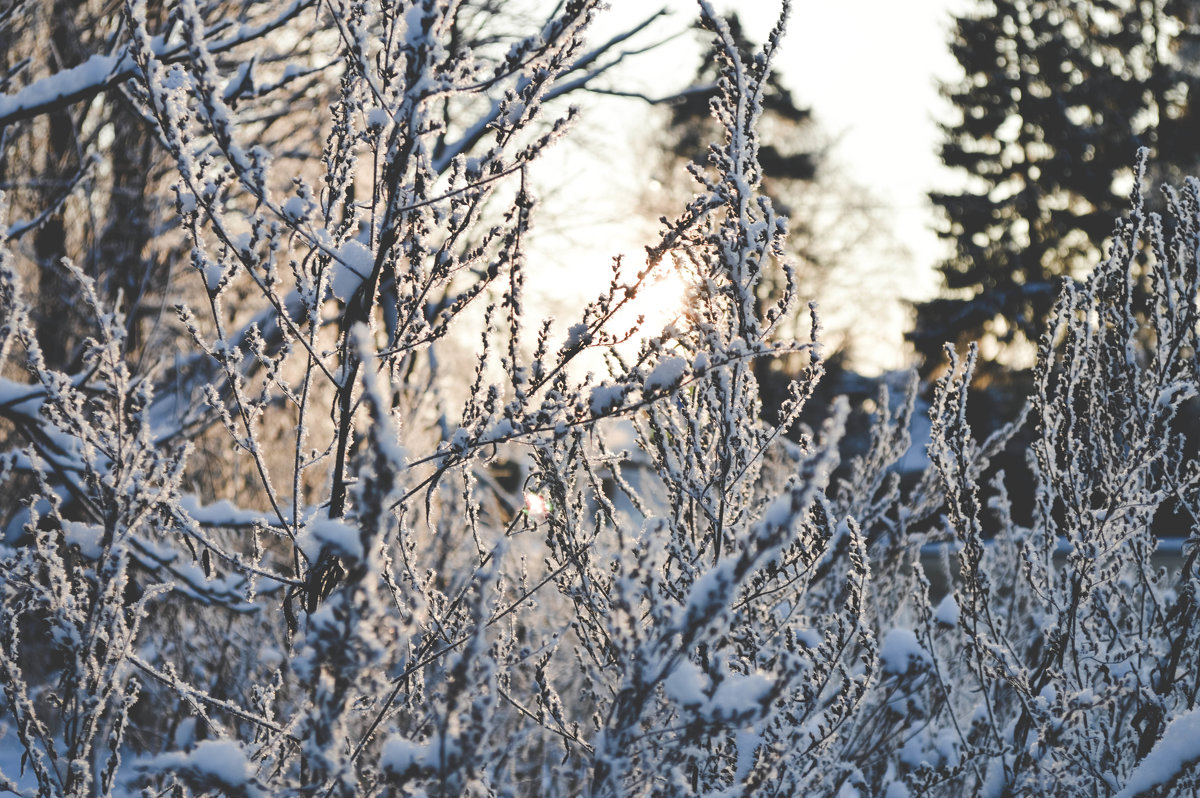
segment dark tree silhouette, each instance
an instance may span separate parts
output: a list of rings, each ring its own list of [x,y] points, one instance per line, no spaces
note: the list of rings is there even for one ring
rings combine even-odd
[[[1159,173],[1171,177],[1195,165],[1200,154],[1200,137],[1190,134],[1197,124],[1190,100],[1198,71],[1188,42],[1194,41],[1194,28],[1180,13],[1194,13],[1178,2],[1095,2],[1091,0],[1000,0],[980,4],[956,21],[951,48],[966,75],[942,89],[959,114],[958,121],[943,128],[942,161],[967,176],[963,190],[930,195],[944,215],[940,234],[954,243],[955,253],[941,265],[945,295],[917,305],[917,323],[910,336],[929,371],[942,362],[941,344],[989,338],[1000,344],[1035,340],[1054,299],[1060,277],[1080,278],[1096,258],[1120,211],[1128,205],[1130,163],[1139,147],[1150,147]]]

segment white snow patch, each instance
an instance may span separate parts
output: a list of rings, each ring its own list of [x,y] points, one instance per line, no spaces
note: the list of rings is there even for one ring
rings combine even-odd
[[[487,436],[487,440],[492,441],[502,441],[519,432],[511,419],[505,418],[500,418],[488,431]]]
[[[949,626],[957,626],[960,615],[960,609],[952,593],[948,593],[939,603],[934,611],[934,618],[938,623]]]
[[[620,407],[625,397],[626,387],[619,385],[600,385],[593,388],[590,395],[590,410],[593,417],[599,417]]]
[[[218,290],[225,274],[225,270],[219,262],[213,261],[208,261],[204,268],[203,274],[207,290],[211,293],[215,294]]]
[[[590,338],[588,325],[582,322],[572,325],[569,329],[563,346],[564,350],[570,351],[578,348],[586,344]]]
[[[270,523],[271,519],[260,512],[239,508],[227,500],[220,500],[208,505],[201,504],[199,498],[191,494],[184,494],[179,497],[178,506],[198,523],[216,526],[248,526],[257,522]]]
[[[252,241],[252,235],[248,232],[240,232],[229,237],[230,244],[235,252],[244,257],[248,257],[252,254],[250,249]]]
[[[18,795],[34,795],[38,793],[36,779],[32,768],[27,766],[23,761],[26,754],[24,746],[21,742],[16,730],[6,723],[0,723],[0,772],[14,783],[19,790]]]
[[[257,55],[240,65],[234,75],[227,83],[226,96],[227,100],[237,97],[242,92],[252,94],[257,91],[259,85],[254,73],[257,62]]]
[[[1171,781],[1187,767],[1200,759],[1200,709],[1194,709],[1172,719],[1164,731],[1162,736],[1146,756],[1135,768],[1125,786],[1114,798],[1129,798]]]
[[[198,772],[210,776],[220,783],[231,787],[244,784],[251,777],[252,772],[245,754],[235,741],[206,740],[200,742],[190,755],[190,765]]]
[[[92,89],[105,84],[111,77],[133,62],[123,51],[120,55],[93,55],[77,66],[60,70],[36,81],[13,94],[0,95],[0,118],[6,118],[26,110],[36,108]]]
[[[821,633],[814,629],[810,628],[799,628],[794,632],[796,640],[802,645],[810,649],[816,649],[823,641],[823,637]]]
[[[190,191],[183,191],[181,190],[178,195],[179,211],[183,214],[189,214],[195,212],[197,208],[197,199],[194,193]]]
[[[291,196],[286,200],[281,209],[284,215],[295,220],[304,220],[307,216],[310,205],[308,201],[299,196]]]
[[[685,657],[675,668],[664,682],[664,688],[671,699],[683,706],[698,706],[703,704],[707,699],[703,691],[708,685],[708,680],[702,670],[693,662]]]
[[[773,685],[773,681],[760,671],[746,675],[729,674],[719,684],[711,702],[714,709],[731,715],[761,704],[771,692]]]
[[[403,775],[414,767],[420,769],[426,765],[430,756],[430,746],[426,744],[420,744],[394,734],[384,742],[381,751],[379,763],[382,770],[394,775]]]
[[[934,748],[941,757],[943,761],[953,767],[957,767],[960,761],[959,755],[960,739],[954,728],[945,728],[938,733],[933,743]]]
[[[737,753],[734,784],[742,783],[751,770],[753,765],[754,754],[763,741],[762,734],[751,727],[747,727],[737,732],[735,736],[735,742]]]
[[[363,557],[363,552],[361,538],[358,529],[352,527],[340,520],[326,517],[319,517],[310,522],[308,529],[317,550],[318,557],[320,549],[327,546],[335,552],[360,561]],[[305,546],[306,552],[310,557],[315,553],[307,551]]]
[[[454,451],[465,451],[470,441],[470,432],[465,428],[459,427],[450,438],[449,445]]]
[[[792,504],[792,494],[788,492],[774,499],[764,512],[762,523],[772,528],[781,528],[790,524],[794,515]]]
[[[42,403],[42,392],[40,388],[23,383],[0,377],[0,404],[8,405],[15,411],[20,405],[29,404],[22,412],[35,413]]]
[[[648,393],[656,393],[671,390],[679,385],[687,368],[687,362],[681,357],[671,357],[664,359],[657,364],[645,381],[644,390]]]
[[[372,107],[367,111],[366,118],[368,128],[381,129],[385,127],[392,119],[391,113],[387,109],[376,107]]]
[[[885,672],[905,673],[913,663],[925,662],[927,658],[924,650],[920,647],[917,637],[912,630],[901,627],[896,627],[889,630],[884,636],[880,647],[879,654]]]
[[[99,525],[70,521],[64,521],[64,538],[66,543],[77,545],[81,553],[85,558],[93,560],[99,559],[102,553],[101,544],[103,530]]]
[[[175,771],[206,786],[216,786],[231,794],[257,796],[262,793],[253,783],[254,770],[243,750],[236,742],[229,740],[204,740],[197,744],[196,748],[190,752],[172,752],[154,756],[143,766],[156,771]]]
[[[370,250],[359,241],[352,239],[343,244],[337,251],[335,260],[331,265],[332,271],[330,284],[334,295],[342,301],[348,301],[363,282],[372,273],[374,266],[374,256]]]

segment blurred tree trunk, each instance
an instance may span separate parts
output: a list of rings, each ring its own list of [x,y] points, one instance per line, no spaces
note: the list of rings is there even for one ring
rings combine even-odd
[[[53,367],[68,367],[75,341],[71,319],[73,315],[68,297],[71,292],[59,263],[67,254],[67,232],[61,207],[36,230],[33,245],[36,262],[39,268],[38,291],[34,299],[37,327],[47,364]],[[45,176],[45,183],[36,189],[46,194],[49,201],[65,190],[76,170],[81,168],[81,152],[74,114],[80,112],[75,106],[51,112],[34,127],[34,140],[41,139],[43,145],[32,150],[40,165],[38,173]],[[46,0],[48,7],[46,17],[47,62],[55,72],[79,65],[85,58],[74,16],[78,9],[78,0]],[[46,128],[44,136],[37,135],[41,126]]]
[[[142,322],[156,311],[142,302],[155,286],[155,262],[147,246],[153,237],[154,208],[148,207],[149,186],[157,149],[154,138],[127,98],[118,94],[109,123],[113,132],[111,159],[112,176],[108,196],[107,217],[95,252],[97,260],[91,267],[103,294],[114,300],[120,295],[123,299],[121,304],[127,315],[128,346],[136,351],[144,344]]]

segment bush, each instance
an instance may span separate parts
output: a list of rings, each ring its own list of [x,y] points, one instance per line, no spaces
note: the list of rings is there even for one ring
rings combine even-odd
[[[752,62],[741,59],[725,24],[701,3],[723,67],[713,111],[725,135],[695,172],[700,193],[664,231],[635,278],[621,276],[564,331],[526,325],[525,248],[535,210],[526,170],[568,125],[543,108],[581,63],[581,37],[595,4],[568,2],[550,23],[493,60],[454,48],[456,6],[416,1],[406,13],[351,6],[332,19],[343,64],[324,148],[296,170],[256,143],[256,105],[233,106],[201,14],[186,0],[175,17],[186,56],[167,57],[139,2],[126,8],[137,98],[175,164],[172,194],[189,253],[192,285],[174,298],[192,353],[149,366],[128,346],[129,327],[82,270],[65,265],[92,324],[75,371],[46,363],[13,253],[0,260],[0,355],[23,360],[26,378],[0,381],[0,410],[13,428],[1,466],[12,501],[0,575],[0,666],[6,751],[0,788],[17,794],[328,795],[1185,795],[1197,787],[1197,460],[1180,422],[1195,392],[1200,184],[1170,193],[1170,225],[1143,211],[1140,193],[1107,258],[1083,285],[1065,285],[1044,341],[1028,418],[1036,512],[1028,527],[1013,521],[1002,477],[981,486],[980,473],[1022,422],[979,444],[964,420],[973,351],[937,384],[925,476],[903,487],[895,466],[909,449],[916,380],[900,400],[883,393],[869,449],[834,478],[846,406],[836,403],[822,429],[794,444],[784,436],[822,375],[814,313],[812,341],[775,340],[774,328],[793,309],[794,278],[780,251],[785,225],[759,190],[755,120],[783,22]],[[694,288],[686,317],[632,346],[611,320],[657,271],[680,267]],[[775,425],[762,420],[753,361],[788,354],[809,359]],[[1182,569],[1155,568],[1151,521],[1168,511],[1185,520]],[[479,342],[460,414],[450,409],[462,386],[448,364],[472,337]],[[958,564],[948,593],[932,597],[926,565],[939,550]],[[760,309],[754,286],[772,269],[788,287],[779,306]],[[598,378],[577,365],[598,350],[608,371]],[[1133,290],[1136,272],[1154,287],[1148,302]]]

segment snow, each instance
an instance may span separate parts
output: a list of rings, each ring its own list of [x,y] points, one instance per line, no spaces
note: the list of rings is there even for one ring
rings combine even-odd
[[[587,324],[583,322],[579,322],[569,327],[563,348],[568,351],[572,351],[586,344],[589,337],[589,328]]]
[[[15,728],[5,723],[0,723],[0,774],[14,781],[17,788],[23,792],[17,794],[30,795],[37,795],[37,784],[31,768],[27,767],[23,761],[25,750]],[[0,698],[0,710],[5,706]]]
[[[892,627],[884,636],[879,649],[879,655],[884,671],[900,674],[906,673],[913,664],[927,662],[927,654],[921,647],[915,634],[912,630],[901,627]]]
[[[234,251],[244,256],[249,254],[253,238],[250,232],[242,232],[230,236],[230,244]]]
[[[335,260],[331,264],[331,287],[335,296],[342,301],[348,301],[366,278],[372,273],[374,266],[374,256],[370,250],[359,241],[352,239],[343,244],[338,250]]]
[[[113,55],[95,54],[77,66],[61,70],[37,80],[12,94],[0,95],[0,126],[22,116],[45,112],[47,108],[58,102],[84,98],[113,81],[130,77],[137,68],[134,59],[126,46]],[[232,36],[208,44],[210,52],[220,52],[257,38],[267,31],[294,17],[304,8],[313,4],[314,0],[294,0],[269,21],[257,26],[241,25]],[[177,50],[175,44],[168,44],[159,36],[153,36],[149,42],[152,53],[161,58]]]
[[[209,292],[215,294],[220,287],[221,281],[224,279],[225,271],[221,264],[214,261],[210,261],[204,265],[204,272],[203,273],[206,287]]]
[[[765,511],[762,519],[764,524],[770,527],[777,528],[784,527],[790,523],[794,515],[792,498],[790,494],[785,494],[774,499]]]
[[[311,540],[300,542],[310,560],[315,560],[323,549],[327,547],[336,553],[357,560],[363,560],[362,540],[359,530],[340,520],[322,516],[311,521],[306,528]]]
[[[1002,760],[994,758],[988,761],[983,782],[978,793],[980,798],[1001,798],[1005,793],[1006,782],[1004,764]]]
[[[733,589],[734,571],[734,561],[726,559],[708,570],[692,585],[685,611],[684,618],[692,622],[701,622],[706,621],[723,607],[728,593]]]
[[[704,691],[709,685],[709,681],[700,668],[689,659],[683,658],[664,681],[664,688],[669,696],[682,706],[699,706],[705,703],[707,699]]]
[[[683,658],[663,682],[665,693],[682,707],[690,708],[702,716],[730,718],[741,716],[748,712],[753,713],[769,698],[775,681],[766,674],[759,672],[744,674],[725,671],[717,680],[715,690],[713,683],[699,666],[689,659]]]
[[[245,784],[252,773],[249,763],[240,746],[232,741],[206,740],[199,743],[190,756],[189,766],[199,772],[210,776],[222,785],[233,787]]]
[[[254,768],[239,744],[230,740],[203,740],[191,752],[170,752],[153,757],[141,763],[141,768],[162,772],[178,772],[192,781],[208,787],[217,787],[232,794],[248,796],[263,795],[253,780]]]
[[[197,200],[195,194],[190,191],[181,190],[178,194],[178,208],[180,213],[185,215],[196,212],[197,207]]]
[[[0,376],[0,405],[8,406],[10,412],[17,411],[23,405],[29,405],[19,411],[23,413],[35,414],[42,401],[43,390],[38,387],[8,379]]]
[[[494,423],[488,430],[486,437],[487,441],[502,441],[509,438],[519,431],[510,418],[501,418]]]
[[[460,427],[454,432],[449,441],[449,447],[455,451],[465,452],[471,439],[471,432],[465,427]]]
[[[13,94],[0,95],[0,122],[32,109],[85,93],[105,84],[113,76],[133,67],[133,59],[123,53],[120,55],[94,55],[75,67],[60,70],[36,81]]]
[[[78,546],[80,553],[85,557],[95,560],[101,556],[101,542],[103,530],[99,525],[70,521],[64,521],[64,541],[70,545]]]
[[[192,494],[182,494],[178,500],[178,506],[194,520],[203,525],[229,527],[249,526],[259,523],[270,523],[272,518],[260,512],[239,508],[228,500],[223,499],[206,505],[201,503],[200,499]]]
[[[592,417],[600,417],[622,406],[627,389],[624,385],[618,385],[598,385],[591,390],[589,406]]]
[[[816,649],[823,641],[823,636],[818,630],[810,628],[801,628],[794,630],[794,635],[798,643],[807,648],[812,649]]]
[[[763,735],[750,726],[738,731],[735,736],[735,743],[737,752],[736,769],[734,779],[735,784],[742,783],[751,770],[753,765],[755,751],[763,741]]]
[[[670,357],[664,359],[657,364],[645,381],[644,390],[648,393],[658,393],[671,390],[679,385],[687,368],[687,361],[681,357]]]
[[[957,733],[953,728],[944,728],[938,732],[933,741],[933,749],[940,757],[942,762],[952,767],[957,767],[960,761],[959,753],[961,742]]]
[[[371,129],[383,129],[391,120],[391,115],[386,109],[375,107],[368,110],[367,115],[367,126]]]
[[[1018,672],[1045,657],[1027,642],[1061,622],[1055,605],[1083,557],[1060,558],[1033,584],[1012,553],[1040,539],[1051,558],[1056,529],[998,523],[985,546],[995,583],[961,580],[979,601],[939,596],[927,628],[923,590],[912,596],[909,563],[927,541],[975,542],[950,505],[957,487],[991,497],[974,472],[954,473],[951,454],[969,438],[935,402],[936,422],[910,428],[941,470],[939,487],[907,478],[890,487],[901,448],[830,485],[837,449],[814,443],[843,429],[845,403],[823,433],[790,445],[765,418],[748,360],[774,351],[750,319],[697,317],[583,378],[563,365],[581,348],[613,341],[606,318],[590,310],[567,320],[565,349],[513,322],[509,354],[488,345],[459,358],[460,340],[429,341],[358,323],[343,337],[321,322],[325,299],[307,281],[312,260],[327,264],[322,282],[348,302],[375,269],[370,235],[344,240],[395,208],[362,191],[344,225],[316,230],[317,205],[302,184],[290,199],[222,203],[243,151],[212,146],[212,122],[228,123],[246,148],[263,185],[283,185],[291,157],[270,163],[239,116],[195,102],[210,83],[196,64],[169,71],[149,95],[189,121],[164,124],[164,138],[193,135],[180,158],[177,204],[213,243],[228,234],[275,265],[263,296],[247,278],[236,303],[198,302],[192,314],[204,352],[258,354],[243,383],[202,357],[138,370],[132,386],[91,349],[74,376],[39,368],[20,321],[0,331],[14,377],[23,354],[34,388],[0,379],[0,416],[29,434],[0,453],[0,467],[25,469],[8,518],[30,521],[0,560],[0,623],[88,668],[76,704],[47,705],[45,674],[14,671],[0,702],[0,762],[23,778],[11,731],[27,710],[16,688],[32,687],[29,713],[47,711],[53,728],[31,743],[27,762],[98,774],[123,709],[102,705],[110,687],[135,676],[146,685],[125,740],[157,747],[121,765],[120,779],[144,779],[151,769],[174,775],[191,794],[282,795],[309,792],[571,794],[571,788],[620,796],[659,787],[708,796],[755,791],[784,795],[908,797],[925,761],[950,794],[1004,794],[1028,783],[1013,728],[1026,707],[1053,730],[1024,741],[1067,792],[1132,795],[1166,785],[1200,759],[1200,716],[1186,710],[1189,683],[1182,675],[1160,695],[1166,731],[1141,763],[1129,744],[1137,730],[1103,718],[1134,717],[1156,656],[1178,630],[1155,625],[1192,586],[1171,572],[1146,583],[1122,544],[1153,545],[1131,510],[1113,511],[1087,547],[1105,557],[1063,657],[1032,702],[994,670]],[[381,94],[356,81],[370,58],[341,71],[350,115],[376,125],[402,119],[414,150],[388,197],[403,197],[407,272],[394,311],[418,320],[438,296],[452,300],[504,245],[511,219],[498,207],[519,181],[507,138],[533,148],[529,129],[487,137],[466,169],[498,184],[482,228],[452,229],[475,212],[458,174],[433,175],[423,188],[405,181],[432,161],[446,131],[518,122],[541,100],[536,91],[485,110],[511,87],[481,63],[439,72],[414,54],[407,64],[422,74]],[[775,225],[752,180],[753,113],[717,98],[729,118],[729,161],[698,223],[679,240],[720,299],[748,312]],[[1120,476],[1104,507],[1156,507],[1174,499],[1158,476],[1187,479],[1193,463],[1174,446],[1144,473],[1060,470],[1055,456],[1029,462],[1084,497],[1099,494],[1085,479]],[[134,607],[119,590],[102,591],[101,539],[109,528],[138,585],[164,594]],[[353,590],[320,591],[299,565],[328,551],[353,561]],[[417,30],[456,7],[429,1],[409,16],[409,45],[437,61],[441,26]],[[197,245],[192,257],[211,290],[242,267]],[[353,501],[329,518],[331,475],[342,452]],[[89,753],[71,749],[59,729],[88,727],[79,706],[101,718]],[[439,388],[467,373],[481,392],[461,410]],[[505,315],[500,295],[481,295],[463,327]],[[981,605],[1012,621],[968,640]],[[176,396],[140,419],[139,386]],[[374,34],[350,19],[346,38],[376,53]],[[1058,450],[1072,453],[1108,431],[1096,424]],[[306,241],[317,250],[304,269],[282,267]],[[725,88],[749,91],[755,70],[728,73]],[[353,420],[329,402],[361,389]],[[141,606],[150,610],[132,645],[123,636]],[[687,402],[662,399],[701,374]],[[3,663],[40,660],[11,656],[10,635],[0,635]],[[70,70],[24,95],[69,85]],[[392,101],[403,91],[429,95],[404,108]],[[967,445],[971,467],[985,473],[981,448]],[[962,659],[991,656],[986,677]],[[251,84],[256,76],[247,64],[229,82]],[[17,308],[0,289],[0,322]],[[563,375],[535,388],[522,374]],[[379,140],[347,143],[349,160]],[[1146,601],[1127,601],[1113,590],[1144,590]],[[82,661],[102,650],[109,670]],[[553,59],[534,52],[530,75]],[[206,394],[214,408],[188,408]],[[204,447],[186,463],[188,442]]]
[[[291,219],[299,221],[307,218],[311,204],[309,201],[299,196],[290,196],[284,203],[281,208],[283,214]]]
[[[415,768],[419,769],[425,767],[428,762],[432,752],[427,744],[419,744],[399,735],[392,735],[384,741],[380,751],[379,765],[382,770],[395,776],[400,776]]]
[[[758,672],[749,674],[726,674],[724,679],[719,683],[711,701],[712,708],[721,715],[730,716],[753,709],[762,704],[769,697],[774,685],[773,680],[763,673]]]
[[[960,610],[952,592],[945,595],[934,610],[934,618],[938,623],[949,626],[957,626],[960,614]]]
[[[1114,798],[1130,798],[1170,782],[1200,761],[1200,708],[1195,708],[1176,716],[1166,727],[1161,737],[1146,756],[1134,769],[1124,787]]]
[[[225,101],[230,101],[242,94],[252,94],[258,89],[258,82],[255,77],[254,70],[257,64],[257,57],[253,57],[239,65],[233,77],[229,78],[224,95]]]

